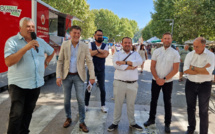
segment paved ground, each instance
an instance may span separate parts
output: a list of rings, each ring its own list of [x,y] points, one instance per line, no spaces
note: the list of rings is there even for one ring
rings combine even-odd
[[[112,122],[113,118],[114,104],[114,100],[112,100],[113,94],[113,78],[115,70],[112,65],[112,56],[108,56],[106,63],[106,77],[105,81],[106,87],[106,104],[109,109],[108,113],[102,113],[100,110],[100,93],[99,88],[94,85],[92,92],[90,103],[90,110],[86,112],[86,122],[90,130],[91,134],[146,134],[163,134],[164,120],[163,121],[164,116],[163,99],[162,92],[160,95],[158,105],[157,114],[156,125],[148,128],[144,128],[144,130],[140,132],[129,128],[126,109],[126,105],[124,103],[123,110],[121,120],[118,130],[113,132],[107,132],[107,128]],[[42,87],[40,97],[37,103],[33,116],[30,128],[32,134],[74,134],[81,133],[78,128],[78,124],[77,103],[74,89],[72,92],[72,118],[73,122],[71,126],[66,129],[62,127],[63,123],[66,119],[63,107],[63,99],[62,88],[56,86],[55,82],[56,78],[50,78],[46,83],[44,87]],[[144,71],[142,74],[139,74],[139,86],[137,98],[135,104],[135,116],[136,122],[142,126],[148,117],[149,106],[151,95],[150,88],[151,90],[151,81],[152,77],[150,71],[150,60],[146,60]],[[171,129],[172,133],[179,134],[183,134],[187,127],[187,120],[186,105],[184,89],[184,82],[179,83],[177,80],[178,74],[174,78],[174,89],[172,95],[173,116],[172,120]],[[8,116],[10,105],[10,100],[6,91],[0,94],[0,118],[1,122],[0,129],[0,134],[5,134],[7,129],[8,121]],[[209,134],[215,134],[215,115],[210,110],[210,121]],[[199,130],[197,124],[196,134],[197,134]],[[213,89],[215,89],[215,85],[213,85]],[[213,96],[211,100],[214,100]],[[212,106],[212,103],[209,104]],[[197,116],[198,118],[198,111]]]

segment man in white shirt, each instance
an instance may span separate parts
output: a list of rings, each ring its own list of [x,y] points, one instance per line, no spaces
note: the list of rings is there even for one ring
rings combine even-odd
[[[152,82],[151,93],[151,94],[150,115],[148,121],[144,123],[144,126],[150,126],[150,125],[155,123],[155,119],[156,113],[157,103],[159,96],[159,94],[162,87],[165,111],[165,131],[166,133],[170,133],[170,127],[172,114],[171,101],[171,97],[173,85],[173,81],[172,78],[178,71],[180,59],[179,53],[174,49],[171,47],[172,39],[172,35],[169,33],[164,33],[163,36],[163,47],[157,48],[159,49],[154,50],[151,60],[151,72],[153,76]]]
[[[116,52],[113,58],[113,64],[116,70],[115,70],[113,86],[114,88],[114,99],[115,103],[114,114],[114,119],[113,124],[112,124],[108,127],[108,131],[112,131],[118,128],[118,124],[120,121],[121,113],[124,100],[126,98],[127,107],[127,111],[129,123],[131,128],[134,128],[138,130],[142,130],[142,127],[135,123],[134,112],[134,108],[136,96],[137,95],[138,85],[137,81],[138,79],[138,72],[137,67],[141,65],[142,63],[142,59],[138,53],[136,52],[131,51],[132,41],[132,39],[128,37],[123,37],[122,42],[123,51]]]
[[[193,45],[194,49],[192,52],[188,53],[185,59],[184,64],[184,73],[188,74],[188,78],[186,82],[185,89],[186,99],[187,103],[188,123],[189,125],[186,134],[193,134],[195,130],[196,122],[195,116],[196,106],[196,101],[198,96],[199,107],[200,125],[200,134],[207,134],[208,132],[208,111],[209,101],[211,93],[211,87],[212,83],[211,80],[212,74],[214,67],[214,54],[207,49],[205,47],[206,41],[203,37],[199,37],[194,40],[194,41]]]

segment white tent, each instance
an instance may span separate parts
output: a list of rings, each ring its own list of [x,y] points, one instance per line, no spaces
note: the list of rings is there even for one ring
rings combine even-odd
[[[189,40],[185,41],[185,44],[193,44],[193,43],[195,39],[191,39],[193,40]],[[213,41],[206,40],[206,44],[213,44],[215,42]]]
[[[160,39],[155,36],[151,38],[146,41],[146,42],[150,42],[149,43],[156,40],[158,40]]]

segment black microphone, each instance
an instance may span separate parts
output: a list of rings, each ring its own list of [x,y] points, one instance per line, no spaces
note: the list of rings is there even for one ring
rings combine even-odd
[[[35,32],[31,32],[31,36],[32,40],[36,40],[37,38],[36,33]],[[37,52],[38,54],[39,50],[37,46],[35,46]]]

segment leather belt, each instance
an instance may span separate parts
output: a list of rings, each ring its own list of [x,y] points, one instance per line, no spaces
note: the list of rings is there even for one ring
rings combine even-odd
[[[78,75],[78,72],[74,73],[70,73],[70,72],[67,74],[72,75]]]
[[[129,81],[117,80],[119,81],[127,83],[131,83],[129,84],[134,83],[138,81]]]

